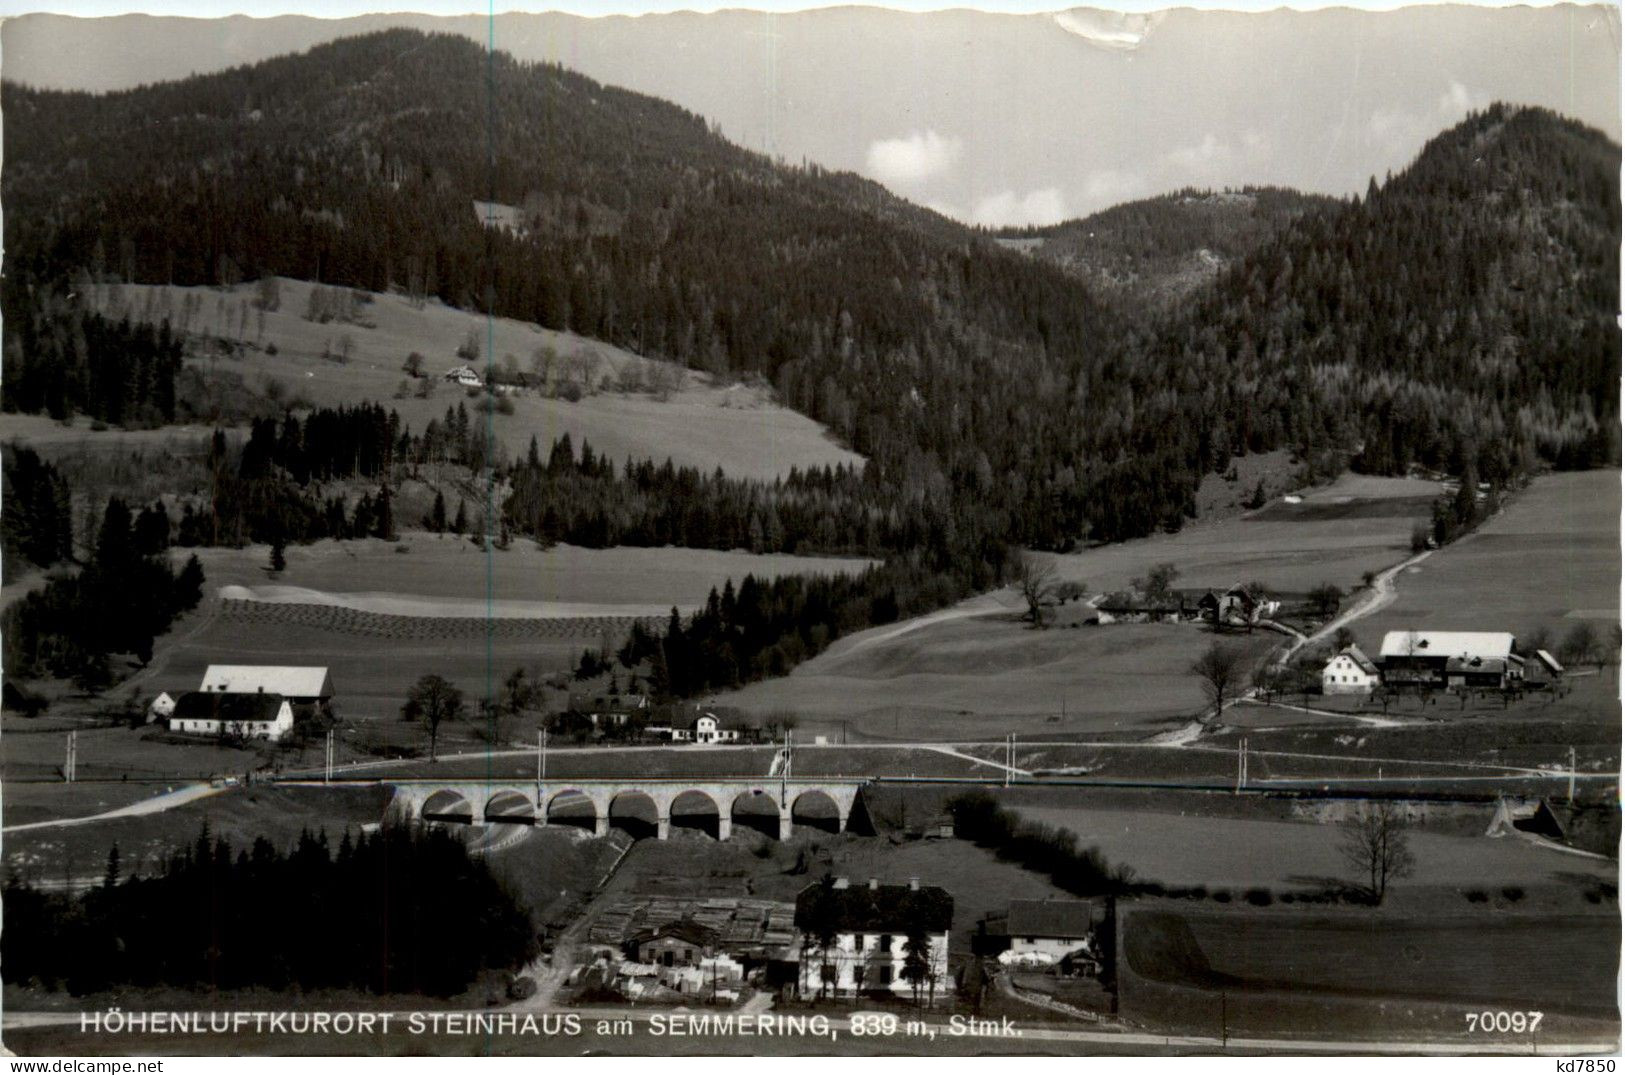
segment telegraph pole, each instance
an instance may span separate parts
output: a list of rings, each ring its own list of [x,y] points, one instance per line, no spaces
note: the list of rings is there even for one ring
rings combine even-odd
[[[67,738],[65,761],[63,770],[65,781],[71,783],[75,780],[76,758],[76,744],[77,730],[69,730]]]
[[[1004,785],[1006,788],[1010,787],[1014,764],[1014,745],[1015,737],[1014,733],[1007,733],[1006,742],[1006,761]]]
[[[335,737],[333,729],[328,729],[325,738],[325,756],[324,783],[330,783],[333,775],[335,755]]]
[[[1567,800],[1569,805],[1573,805],[1575,798],[1576,770],[1576,749],[1571,745],[1568,749],[1569,763]]]
[[[1246,774],[1246,740],[1243,738],[1238,741],[1238,748],[1236,767],[1236,778],[1235,793],[1238,794],[1245,788]]]

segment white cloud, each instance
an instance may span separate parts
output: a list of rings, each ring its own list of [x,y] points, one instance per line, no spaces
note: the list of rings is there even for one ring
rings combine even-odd
[[[1137,13],[1078,9],[1056,13],[1052,17],[1057,26],[1096,45],[1115,50],[1131,50],[1138,47],[1164,17],[1165,12]]]
[[[1462,83],[1453,80],[1445,93],[1441,95],[1438,103],[1440,112],[1448,116],[1461,117],[1476,106],[1474,97]]]
[[[1219,142],[1215,135],[1211,133],[1206,134],[1199,144],[1178,147],[1168,152],[1167,157],[1172,164],[1186,171],[1193,172],[1204,172],[1217,162],[1228,159],[1232,154],[1232,150],[1226,145]]]
[[[1081,195],[1089,211],[1106,207],[1143,196],[1146,188],[1142,178],[1127,172],[1111,169],[1103,169],[1090,172],[1085,178],[1081,190]]]
[[[1064,198],[1058,188],[1048,187],[1020,195],[1008,190],[979,199],[971,211],[970,223],[990,227],[1002,227],[1053,224],[1066,219],[1068,215]]]
[[[914,132],[903,138],[877,140],[870,145],[867,154],[867,164],[870,175],[884,183],[914,183],[945,172],[956,164],[963,151],[963,141],[957,137],[942,137],[934,131]]]

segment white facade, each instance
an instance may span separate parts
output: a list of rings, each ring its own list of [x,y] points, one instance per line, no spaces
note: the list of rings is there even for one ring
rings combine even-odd
[[[147,721],[150,723],[156,720],[166,719],[173,713],[176,703],[173,697],[166,692],[160,692],[148,706]]]
[[[903,933],[886,934],[844,932],[837,935],[835,945],[826,951],[814,945],[804,950],[799,969],[799,987],[802,995],[854,996],[861,992],[889,991],[901,998],[913,999],[915,986],[904,976],[906,937]],[[948,933],[928,934],[928,971],[918,984],[921,1000],[951,998],[954,991],[948,970]]]
[[[692,727],[674,727],[671,732],[671,738],[675,741],[691,741],[697,744],[710,744],[732,742],[738,742],[740,735],[738,729],[723,727],[715,714],[706,713],[697,718]]]
[[[1086,947],[1089,939],[1087,936],[1023,936],[1011,935],[1009,952],[1017,959],[1030,956],[1041,956],[1052,962],[1057,961],[1070,954]]]
[[[1322,693],[1327,695],[1340,694],[1369,694],[1378,684],[1378,674],[1364,669],[1349,653],[1339,653],[1330,660],[1323,669],[1322,680]]]
[[[290,703],[285,699],[279,704],[274,721],[247,720],[228,720],[193,718],[168,718],[169,731],[199,735],[219,735],[223,732],[245,738],[262,738],[273,742],[278,741],[292,731],[294,724],[293,711]]]

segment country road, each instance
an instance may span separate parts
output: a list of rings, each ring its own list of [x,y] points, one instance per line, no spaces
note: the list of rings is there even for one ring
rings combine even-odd
[[[1349,607],[1344,609],[1311,635],[1297,635],[1297,640],[1285,650],[1278,663],[1283,664],[1302,648],[1333,635],[1340,629],[1377,612],[1391,604],[1397,597],[1395,580],[1398,575],[1428,558],[1437,550],[1430,549],[1418,553],[1386,569],[1374,576],[1371,587],[1361,592],[1358,599]],[[1469,540],[1471,534],[1460,540]]]
[[[185,786],[176,790],[95,815],[41,821],[3,827],[0,832],[11,833],[48,828],[67,827],[158,813],[220,793],[225,788],[206,783],[197,783]]]

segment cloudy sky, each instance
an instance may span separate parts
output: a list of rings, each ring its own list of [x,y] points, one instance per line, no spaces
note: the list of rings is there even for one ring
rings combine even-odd
[[[671,99],[717,122],[728,137],[756,150],[858,172],[958,219],[985,225],[1043,224],[1177,188],[1273,184],[1344,195],[1410,160],[1428,137],[1494,99],[1545,105],[1620,137],[1620,32],[1618,7],[1417,6],[1382,12],[1339,9],[1246,13],[1182,9],[1131,14],[1084,9],[1018,14],[841,8],[792,13],[727,11],[585,18],[561,13],[484,17],[372,16],[359,19],[70,19],[32,15],[0,26],[0,60],[5,76],[40,85],[106,90],[247,62],[382,25],[405,24],[463,33],[524,58],[556,60],[600,80]]]

